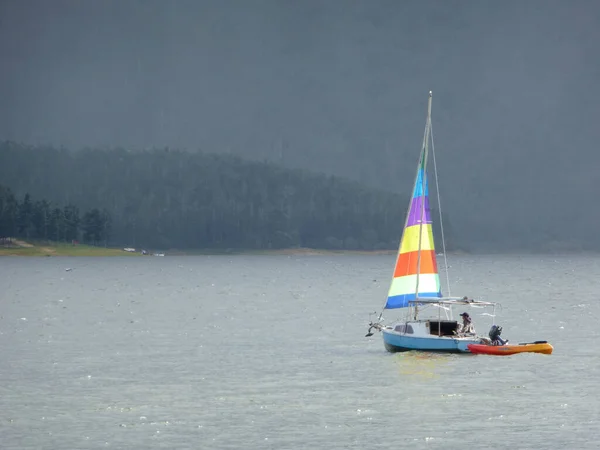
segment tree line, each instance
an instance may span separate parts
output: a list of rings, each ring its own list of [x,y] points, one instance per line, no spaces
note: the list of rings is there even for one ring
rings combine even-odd
[[[4,187],[2,213],[4,234],[68,241],[81,234],[84,241],[117,246],[147,247],[159,249],[222,248],[244,248],[257,249],[303,247],[335,249],[390,249],[397,248],[409,198],[389,192],[368,188],[356,182],[301,170],[285,169],[272,163],[248,161],[226,154],[207,154],[164,149],[141,151],[127,151],[123,149],[88,149],[77,151],[51,147],[34,147],[8,142],[0,143],[0,178],[16,193],[24,196],[21,203]],[[448,218],[444,217],[446,239],[453,240]],[[29,196],[34,194],[45,199],[33,202]],[[87,210],[78,223],[79,209]]]
[[[94,245],[107,244],[111,231],[111,217],[107,211],[93,208],[81,215],[78,207],[72,204],[68,204],[63,207],[57,206],[46,200],[40,200],[34,201],[27,192],[20,202],[9,187],[0,185],[0,239],[18,238],[62,242],[82,241]]]

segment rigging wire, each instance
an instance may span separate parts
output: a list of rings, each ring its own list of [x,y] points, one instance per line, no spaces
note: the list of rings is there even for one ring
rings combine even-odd
[[[442,248],[444,260],[444,265],[446,277],[447,287],[447,294],[449,297],[451,296],[449,275],[448,268],[445,240],[440,196],[438,175],[437,168],[433,136],[433,131],[431,123],[430,126],[430,134],[431,140],[432,156],[434,168],[434,175],[436,187],[436,192],[438,205],[440,224],[442,243]]]

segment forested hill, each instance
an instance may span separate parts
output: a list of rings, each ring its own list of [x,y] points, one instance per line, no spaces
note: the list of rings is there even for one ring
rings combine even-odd
[[[246,161],[233,156],[182,152],[167,149],[135,152],[121,150],[88,149],[75,152],[51,147],[32,147],[4,141],[0,146],[0,183],[10,188],[18,200],[28,194],[36,201],[48,201],[52,207],[75,206],[83,211],[97,209],[111,219],[109,245],[161,248],[250,248],[254,249],[296,247],[343,249],[393,249],[397,247],[408,199],[399,195],[367,188],[357,183],[334,177],[283,168],[272,164]],[[452,240],[446,227],[446,238]]]

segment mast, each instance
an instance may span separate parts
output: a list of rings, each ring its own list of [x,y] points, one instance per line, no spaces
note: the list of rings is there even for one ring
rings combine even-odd
[[[432,91],[429,91],[428,106],[426,124],[422,146],[424,154],[423,157],[423,177],[422,181],[423,197],[425,197],[425,188],[427,180],[426,170],[429,144],[429,136],[431,120],[432,96]],[[421,258],[422,236],[423,222],[425,218],[425,201],[423,201],[421,205],[418,246],[417,265],[416,287],[415,292],[416,297],[418,299]],[[417,309],[417,304],[415,304],[415,319],[416,321]]]

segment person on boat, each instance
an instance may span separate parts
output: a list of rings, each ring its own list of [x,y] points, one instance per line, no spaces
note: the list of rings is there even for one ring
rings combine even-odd
[[[462,317],[463,321],[462,325],[459,326],[459,331],[458,329],[459,334],[476,334],[474,326],[470,317],[468,313],[466,311],[459,315]]]

